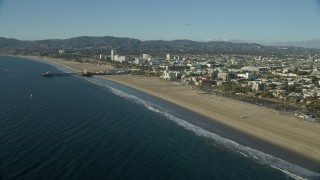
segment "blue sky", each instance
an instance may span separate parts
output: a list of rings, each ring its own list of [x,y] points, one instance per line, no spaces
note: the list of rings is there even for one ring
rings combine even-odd
[[[160,40],[187,39],[199,41],[236,39],[259,42],[294,41],[316,39],[320,39],[320,0],[0,0],[0,37],[15,38],[25,40],[54,39],[61,39],[79,36],[111,36],[137,38],[141,40]]]

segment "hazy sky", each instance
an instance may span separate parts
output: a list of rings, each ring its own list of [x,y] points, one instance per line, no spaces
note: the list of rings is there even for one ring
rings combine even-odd
[[[278,41],[320,39],[320,0],[314,0],[0,0],[0,37],[15,38],[24,40],[57,39],[69,38],[79,36],[109,36],[137,38],[143,40],[162,40],[185,39],[204,41],[216,39],[223,40],[234,39],[249,40],[258,42],[265,41]]]

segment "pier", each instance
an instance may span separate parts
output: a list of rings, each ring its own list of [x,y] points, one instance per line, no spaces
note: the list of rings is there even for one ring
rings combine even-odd
[[[52,73],[48,71],[46,72],[41,74],[41,76],[46,77],[61,76],[68,76],[77,74],[79,73]]]
[[[48,72],[50,71],[41,74],[41,76],[45,77],[62,76],[78,75],[83,76],[87,76],[89,77],[95,75],[113,75],[130,74],[131,72],[131,70],[107,70],[96,72],[91,72],[84,70],[83,72],[75,73],[56,73]]]

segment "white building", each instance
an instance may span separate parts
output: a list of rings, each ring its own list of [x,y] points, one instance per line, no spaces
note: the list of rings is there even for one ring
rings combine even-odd
[[[140,65],[144,64],[144,59],[138,58],[135,59],[135,64]]]
[[[167,54],[166,56],[166,60],[171,60],[170,54]]]
[[[221,80],[225,81],[229,79],[228,73],[223,72],[219,72],[218,75],[218,79],[223,79]]]
[[[180,72],[165,70],[163,72],[163,77],[162,75],[163,79],[170,80],[177,80],[180,73]]]
[[[248,72],[244,74],[237,74],[238,77],[243,78],[248,80],[252,80],[255,79],[255,75],[251,72]]]
[[[65,51],[63,50],[58,50],[59,55],[60,54],[64,54]]]
[[[129,57],[127,56],[123,56],[115,55],[115,60],[113,61],[117,61],[123,63],[121,62],[125,62],[129,61]]]
[[[151,56],[148,54],[143,54],[143,59],[146,60],[151,60]]]
[[[106,59],[106,56],[102,54],[100,54],[99,58],[100,60],[105,59]]]
[[[259,56],[255,58],[255,60],[260,61],[263,59],[262,56]]]
[[[257,72],[259,71],[259,68],[257,67],[249,66],[245,66],[241,68],[242,71],[246,71]]]
[[[265,87],[265,83],[254,81],[252,84],[252,91],[264,91]]]
[[[115,61],[117,61],[119,56],[120,55],[117,54],[113,55],[113,56],[112,60]]]
[[[116,50],[111,50],[111,56],[110,56],[112,61],[116,60],[114,58],[114,57],[116,54]]]

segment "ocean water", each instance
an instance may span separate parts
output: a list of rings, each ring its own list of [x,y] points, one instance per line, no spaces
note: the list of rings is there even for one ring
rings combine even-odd
[[[95,77],[91,78],[80,77],[75,75],[68,76],[44,78],[39,75],[45,71],[58,72],[71,72],[67,68],[14,57],[0,56],[0,179],[168,179],[303,179],[319,179],[320,175],[233,141],[218,135],[219,128],[212,127],[212,131],[203,128],[196,122],[199,117],[187,111],[158,99],[124,86]]]

